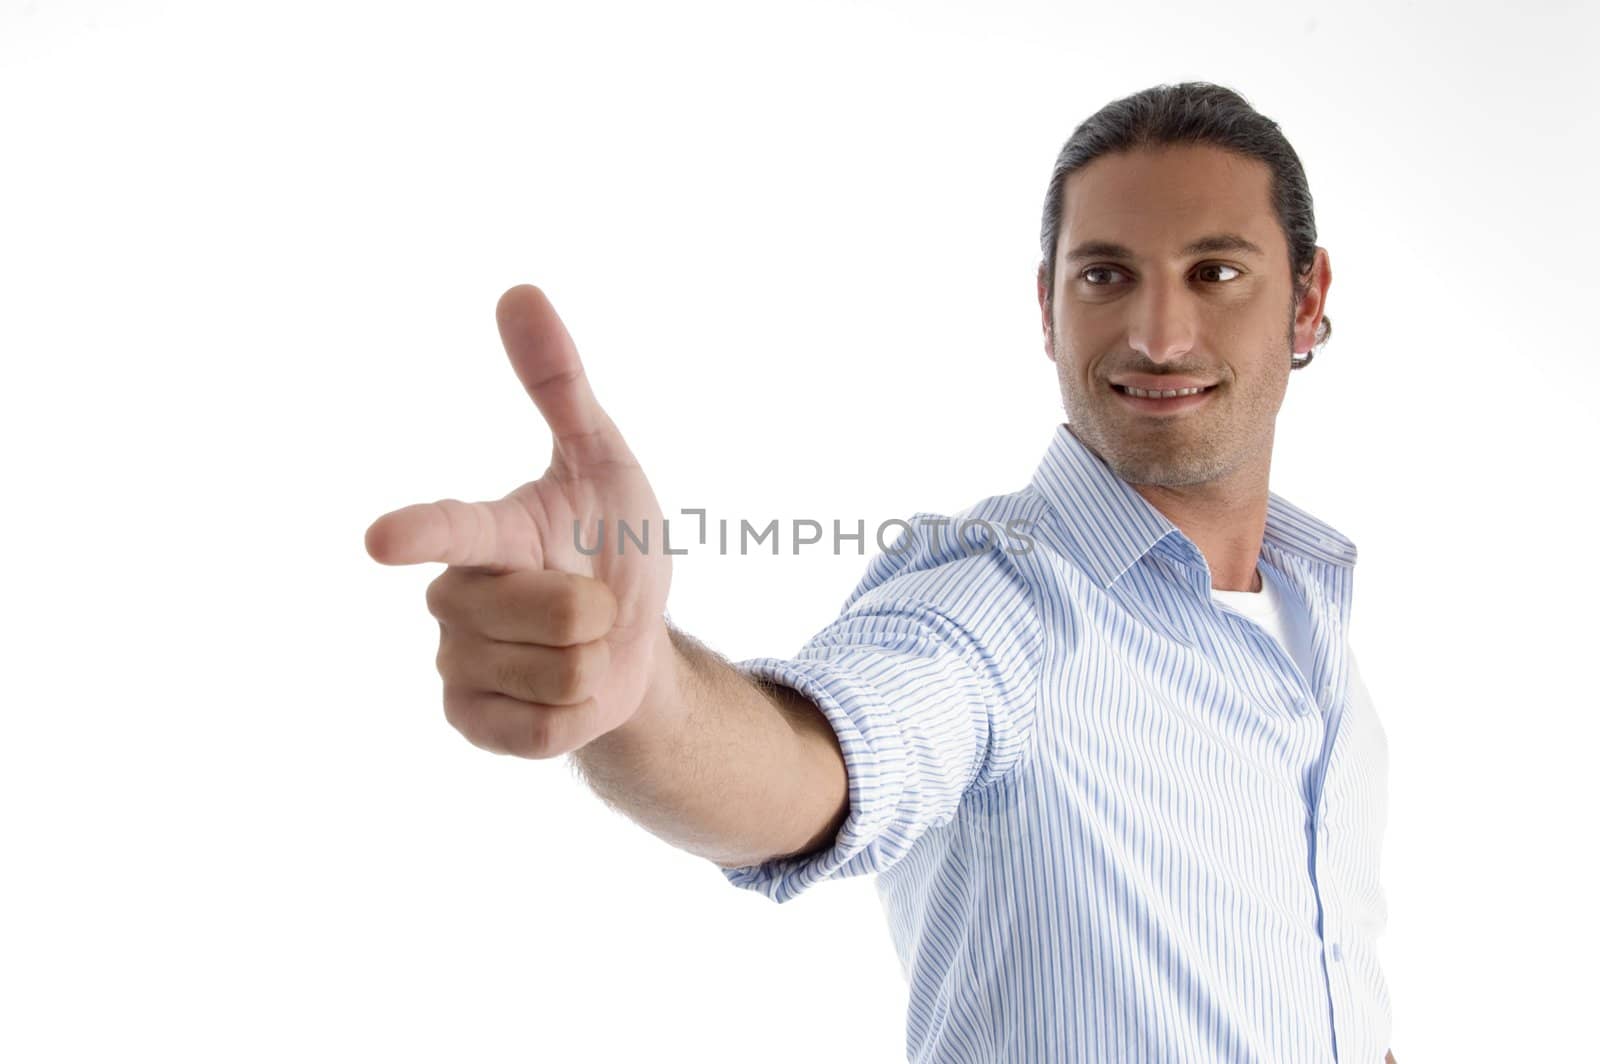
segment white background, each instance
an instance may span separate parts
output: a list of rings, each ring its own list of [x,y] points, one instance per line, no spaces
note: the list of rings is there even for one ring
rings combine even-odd
[[[549,437],[500,350],[492,307],[512,283],[541,284],[577,341],[597,392],[646,466],[664,506],[755,518],[868,518],[952,510],[1026,482],[1062,414],[1057,382],[1042,349],[1033,283],[1043,196],[1055,153],[1077,123],[1107,101],[1159,82],[1206,78],[1234,87],[1282,125],[1306,164],[1332,269],[1333,341],[1292,384],[1279,421],[1273,488],[1348,533],[1360,546],[1353,640],[1392,744],[1386,958],[1400,1062],[1570,1058],[1593,1043],[1595,774],[1593,491],[1595,18],[1592,4],[1020,4],[55,4],[0,4],[0,424],[5,465],[4,734],[0,738],[0,1056],[16,1061],[710,1060],[902,1059],[906,991],[870,879],[827,884],[781,908],[605,809],[562,760],[527,761],[480,752],[445,723],[423,590],[439,567],[381,568],[362,549],[368,522],[407,502],[498,497],[545,469]],[[674,569],[673,619],[732,659],[792,651],[836,613],[867,559],[817,550],[778,559],[690,553]]]

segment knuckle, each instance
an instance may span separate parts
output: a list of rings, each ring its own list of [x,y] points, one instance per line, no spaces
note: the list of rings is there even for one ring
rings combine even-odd
[[[544,760],[559,756],[566,751],[560,740],[554,716],[550,711],[536,711],[527,714],[520,730],[518,746],[515,751],[518,755],[529,759]]]
[[[543,604],[545,622],[553,639],[562,640],[566,638],[572,627],[574,610],[570,595],[566,590],[549,593]]]
[[[444,629],[442,625],[439,648],[435,656],[436,667],[445,682],[466,690],[481,689],[483,642],[479,637]]]
[[[604,672],[605,656],[603,649],[586,645],[575,649],[567,658],[567,667],[563,691],[568,702],[576,702],[589,695],[598,684]]]
[[[477,715],[474,711],[475,700],[465,689],[447,685],[444,690],[443,699],[444,714],[448,723],[464,736],[470,739],[475,728]]]
[[[545,760],[561,756],[574,747],[570,734],[576,720],[563,708],[552,709],[533,706],[515,705],[489,697],[471,687],[447,683],[442,694],[445,719],[455,730],[476,747],[499,755],[511,755],[534,760]]]
[[[492,679],[495,690],[527,702],[565,704],[577,701],[586,694],[595,671],[589,655],[575,648],[541,648],[546,656],[535,662],[524,656],[506,656],[494,662]]]
[[[553,677],[554,686],[560,702],[564,703],[571,702],[581,695],[587,679],[587,671],[584,665],[582,652],[569,651],[562,654]]]
[[[591,691],[599,676],[599,661],[593,649],[585,644],[563,649],[550,672],[549,683],[551,691],[550,699],[561,704],[572,704],[584,699]]]
[[[556,703],[564,703],[570,700],[580,678],[575,663],[575,656],[570,649],[560,649],[555,655],[549,667],[542,678],[545,700]]]
[[[428,583],[425,593],[425,601],[429,613],[442,622],[446,619],[449,609],[452,581],[447,580],[448,570]]]
[[[509,696],[532,701],[536,688],[536,675],[521,659],[509,657],[499,659],[494,665],[492,679],[495,689]]]
[[[455,689],[454,695],[447,693],[445,701],[445,716],[452,727],[474,746],[491,753],[502,754],[514,752],[517,741],[515,734],[508,731],[507,723],[504,719],[498,720],[480,698],[462,689]]]
[[[534,712],[525,715],[518,728],[513,752],[520,756],[531,759],[540,759],[550,756],[547,751],[550,741],[550,727],[545,713]]]
[[[547,604],[547,614],[549,623],[560,638],[569,639],[579,630],[585,610],[584,593],[577,581],[569,581],[564,583],[558,591],[553,592]]]

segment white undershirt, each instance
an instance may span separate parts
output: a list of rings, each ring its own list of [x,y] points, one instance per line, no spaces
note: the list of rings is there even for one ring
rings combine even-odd
[[[1218,602],[1235,610],[1261,625],[1289,654],[1310,685],[1312,676],[1309,628],[1305,609],[1296,595],[1268,577],[1266,568],[1257,567],[1262,579],[1262,590],[1255,592],[1212,590],[1212,595]],[[1361,675],[1353,647],[1346,641],[1350,685],[1348,690],[1351,706],[1358,719],[1375,720],[1370,693]]]
[[[1276,580],[1270,577],[1266,568],[1258,566],[1262,584],[1261,590],[1254,592],[1212,589],[1213,598],[1256,622],[1278,641],[1308,679],[1312,675],[1310,637],[1305,610],[1293,592],[1279,586]]]

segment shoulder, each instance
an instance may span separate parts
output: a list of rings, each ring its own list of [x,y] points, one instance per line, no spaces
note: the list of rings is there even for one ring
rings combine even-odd
[[[886,523],[881,538],[885,542],[896,528],[900,534],[869,562],[865,573],[844,604],[845,612],[894,605],[918,605],[956,619],[1016,620],[1019,613],[1036,614],[1038,567],[1034,556],[1042,547],[1036,531],[1049,509],[1045,502],[1029,488],[1008,494],[989,496],[954,514],[923,511]]]

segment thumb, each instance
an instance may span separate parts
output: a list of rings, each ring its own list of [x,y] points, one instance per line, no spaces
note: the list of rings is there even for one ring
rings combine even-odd
[[[551,430],[557,452],[577,471],[589,466],[617,463],[638,465],[616,427],[595,399],[575,345],[541,288],[520,284],[503,294],[496,308],[497,324],[512,367]]]

